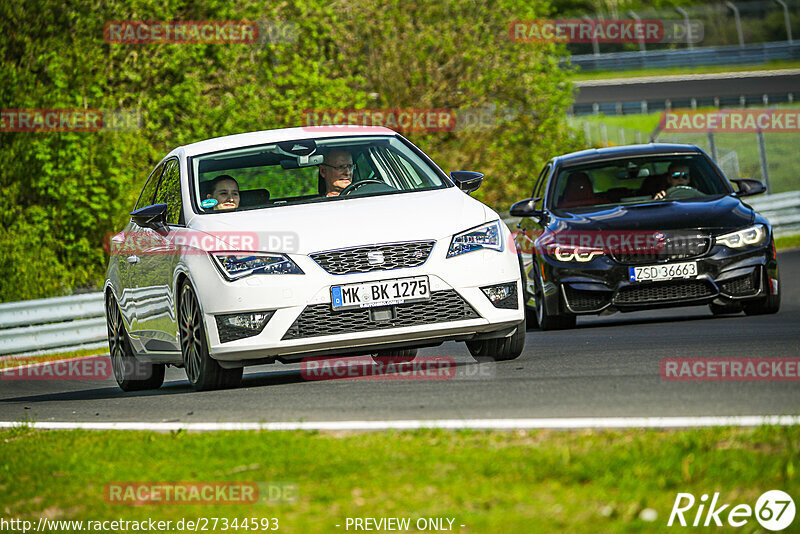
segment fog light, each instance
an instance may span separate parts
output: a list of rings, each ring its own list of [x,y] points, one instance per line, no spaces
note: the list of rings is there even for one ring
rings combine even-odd
[[[239,314],[219,315],[215,317],[221,342],[224,343],[240,339],[257,335],[262,331],[267,323],[275,312],[273,311],[264,311]]]
[[[517,288],[516,282],[512,282],[480,288],[496,308],[509,309],[518,309]]]

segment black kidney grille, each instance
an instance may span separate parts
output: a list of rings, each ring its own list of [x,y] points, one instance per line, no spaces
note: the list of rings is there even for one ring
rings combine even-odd
[[[574,311],[591,311],[598,310],[605,306],[610,300],[610,292],[578,290],[568,286],[564,286],[568,306]]]
[[[675,281],[656,283],[639,286],[627,286],[620,289],[614,299],[614,304],[638,304],[655,303],[669,301],[692,300],[715,295],[714,289],[709,283],[699,280],[680,280]]]
[[[307,306],[281,339],[285,340],[377,330],[456,321],[479,318],[479,314],[454,290],[431,292],[431,300],[425,301],[396,305],[396,318],[384,321],[371,321],[369,309],[358,309],[333,311],[329,303],[318,304]]]
[[[754,294],[758,291],[758,271],[754,271],[753,273],[726,281],[720,284],[720,288],[723,293],[733,296],[746,296]]]
[[[314,253],[310,255],[313,260],[329,273],[336,275],[414,267],[421,265],[427,260],[434,245],[434,241],[421,241],[404,243],[376,245]],[[382,259],[382,263],[377,263],[377,259]],[[372,257],[372,263],[370,263],[370,252]]]
[[[710,250],[711,238],[703,235],[674,235],[666,237],[658,246],[647,246],[641,249],[634,249],[628,248],[612,251],[613,258],[620,263],[632,265],[689,259],[701,256]]]

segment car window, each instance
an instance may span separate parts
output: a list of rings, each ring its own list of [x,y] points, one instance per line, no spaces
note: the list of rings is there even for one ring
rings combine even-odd
[[[403,193],[423,190],[449,187],[436,171],[398,138],[393,136],[370,136],[366,137],[340,137],[327,139],[301,140],[237,149],[197,156],[189,158],[194,199],[199,213],[213,213],[222,211],[262,209],[291,204],[335,201],[353,197]],[[320,167],[331,154],[337,153],[340,158],[343,152],[351,157],[354,166],[350,179],[351,188],[342,196],[329,196],[323,178],[324,174]],[[222,180],[230,187],[238,187],[240,202],[234,207],[229,203],[221,205],[208,198]]]
[[[155,193],[164,165],[162,162],[152,172],[141,192],[135,207],[133,211],[147,206],[152,205]]]
[[[165,203],[169,206],[167,208],[166,221],[169,224],[181,224],[182,208],[180,182],[179,163],[177,159],[172,159],[167,162],[156,193],[154,203]]]
[[[595,163],[564,167],[558,172],[553,189],[554,195],[550,200],[551,208],[571,209],[598,206],[610,206],[651,202],[655,200],[683,200],[709,198],[729,193],[729,189],[705,158],[698,155],[679,155],[675,156],[655,156],[614,159]],[[667,180],[676,170],[687,175],[685,179],[674,181]]]
[[[543,198],[540,200],[535,205],[536,209],[542,209],[543,199],[544,195],[546,190],[544,186],[547,182],[547,179],[550,172],[551,166],[550,164],[547,164],[541,172],[534,187],[533,197]]]

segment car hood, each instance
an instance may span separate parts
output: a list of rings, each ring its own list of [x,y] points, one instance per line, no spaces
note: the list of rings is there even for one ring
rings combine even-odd
[[[444,238],[497,218],[497,214],[481,203],[456,188],[369,197],[355,197],[350,199],[209,215],[197,215],[188,223],[190,228],[220,236],[255,233],[259,244],[256,249],[266,251],[307,254],[312,252],[380,243],[438,239]]]
[[[623,206],[571,213],[560,211],[553,211],[557,218],[555,230],[660,230],[703,229],[714,233],[719,230],[740,228],[752,224],[754,220],[754,211],[732,195],[709,200],[698,199],[640,204],[631,206]]]

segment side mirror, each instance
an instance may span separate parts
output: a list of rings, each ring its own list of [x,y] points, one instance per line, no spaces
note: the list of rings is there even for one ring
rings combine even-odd
[[[516,217],[533,217],[539,219],[544,215],[544,211],[535,208],[536,203],[540,201],[540,197],[526,199],[515,203],[510,208],[510,215]]]
[[[452,171],[450,175],[457,187],[466,193],[470,193],[476,190],[480,187],[484,176],[482,173],[471,171]]]
[[[738,191],[734,192],[732,196],[741,197],[756,195],[766,191],[766,187],[761,181],[753,179],[733,179],[729,181],[736,183],[738,187]]]
[[[160,233],[165,233],[168,231],[166,221],[167,203],[162,203],[141,208],[131,213],[131,220],[140,227],[150,228]]]

